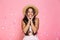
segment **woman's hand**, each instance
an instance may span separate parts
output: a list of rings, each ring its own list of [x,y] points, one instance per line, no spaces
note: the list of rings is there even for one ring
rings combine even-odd
[[[33,15],[31,18],[31,22],[34,17]]]
[[[33,15],[30,19],[27,15],[28,20],[31,22],[34,17]]]
[[[30,22],[32,20],[28,17],[27,17]]]

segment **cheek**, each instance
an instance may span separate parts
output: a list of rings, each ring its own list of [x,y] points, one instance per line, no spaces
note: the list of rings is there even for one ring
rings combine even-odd
[[[31,16],[33,16],[33,13],[31,13]]]
[[[29,15],[33,16],[33,13],[28,13],[28,16],[31,16]]]
[[[28,12],[28,17],[30,15]]]
[[[33,13],[32,14],[33,16]]]

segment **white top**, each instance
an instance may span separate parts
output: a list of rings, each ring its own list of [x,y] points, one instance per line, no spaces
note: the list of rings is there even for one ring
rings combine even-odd
[[[32,35],[32,27],[30,25],[29,30],[30,31],[29,35]]]
[[[30,25],[29,29],[30,33],[29,31],[29,36],[27,36],[25,35],[23,39],[24,40],[39,40],[37,36],[35,34],[35,37],[32,33],[32,27]]]

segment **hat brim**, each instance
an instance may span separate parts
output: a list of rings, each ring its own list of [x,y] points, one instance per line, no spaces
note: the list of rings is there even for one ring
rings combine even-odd
[[[36,6],[30,5],[28,5],[24,7],[23,10],[23,15],[27,14],[25,13],[27,8],[32,7],[35,9],[35,15],[38,15],[38,8],[34,7]]]

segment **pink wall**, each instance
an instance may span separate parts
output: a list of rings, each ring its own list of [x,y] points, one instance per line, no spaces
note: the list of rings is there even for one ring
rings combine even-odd
[[[21,20],[23,17],[22,11],[23,7],[29,4],[33,4],[34,5],[39,9],[39,13],[37,17],[39,17],[40,21],[39,29],[38,32],[38,36],[40,40],[60,40],[60,0],[0,0],[0,40],[22,40],[23,36],[23,33],[21,29]]]

